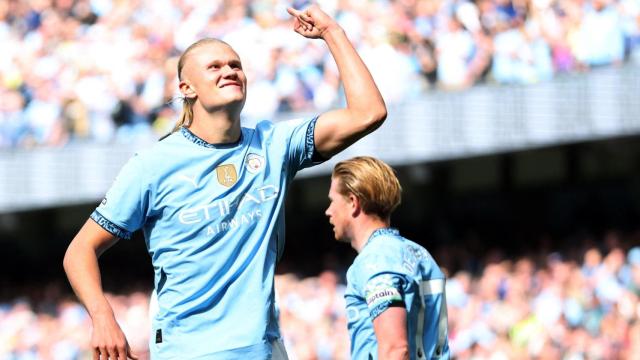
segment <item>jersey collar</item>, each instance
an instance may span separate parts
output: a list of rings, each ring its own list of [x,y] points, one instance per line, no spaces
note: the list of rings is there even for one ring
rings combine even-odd
[[[363,248],[367,246],[370,242],[371,243],[374,238],[385,235],[389,235],[398,236],[399,234],[399,230],[395,228],[389,227],[385,227],[387,228],[380,228],[376,230],[371,234],[364,247]]]
[[[180,129],[181,134],[188,140],[193,143],[200,146],[208,148],[215,148],[217,149],[230,148],[234,147],[242,143],[243,139],[243,132],[242,130],[238,141],[232,143],[218,144],[213,144],[209,143],[196,135],[187,128],[182,126]]]

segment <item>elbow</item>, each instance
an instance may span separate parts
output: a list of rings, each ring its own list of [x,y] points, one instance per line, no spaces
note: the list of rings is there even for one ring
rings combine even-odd
[[[81,249],[75,241],[72,241],[68,247],[65,253],[63,260],[63,268],[68,277],[73,272],[79,255],[78,253]]]
[[[67,273],[68,274],[70,270],[72,259],[72,251],[71,244],[67,249],[64,256],[63,261],[63,265],[62,263],[65,273]]]
[[[377,108],[378,109],[373,109],[369,110],[369,114],[365,117],[365,121],[367,133],[371,132],[377,129],[383,124],[387,117],[387,110],[383,103],[382,105]]]
[[[377,127],[381,126],[384,121],[386,120],[388,113],[386,108],[383,104],[379,110],[375,112],[373,119],[374,124],[376,124],[376,128]]]
[[[384,101],[380,101],[376,106],[372,108],[372,114],[373,122],[379,126],[386,120],[388,114],[387,110],[386,105]]]

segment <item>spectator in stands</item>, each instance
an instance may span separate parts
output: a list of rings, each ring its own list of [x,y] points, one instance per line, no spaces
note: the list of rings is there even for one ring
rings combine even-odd
[[[22,118],[22,111],[24,104],[24,97],[20,92],[13,90],[5,90],[0,95],[0,149],[5,148],[11,148],[24,146],[25,139],[29,131],[27,124]]]
[[[469,66],[474,61],[474,56],[481,54],[472,34],[463,25],[455,16],[447,19],[448,26],[440,31],[436,37],[437,70],[438,80],[442,88],[452,90],[466,88],[473,84],[474,79],[473,74]]]
[[[588,66],[598,66],[614,64],[618,65],[621,64],[624,58],[625,48],[624,42],[625,40],[622,25],[622,21],[616,7],[616,2],[612,0],[592,0],[592,2],[585,7],[578,36],[578,47],[576,50],[576,58],[582,63]]]

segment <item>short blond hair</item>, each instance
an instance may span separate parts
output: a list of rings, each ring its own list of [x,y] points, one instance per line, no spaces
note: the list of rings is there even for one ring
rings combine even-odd
[[[338,192],[343,196],[347,196],[351,193],[359,199],[361,206],[366,214],[375,215],[385,220],[389,219],[391,214],[401,202],[401,197],[402,189],[394,171],[390,166],[382,161],[372,157],[365,156],[361,156],[340,162],[334,167],[331,178],[339,180]]]

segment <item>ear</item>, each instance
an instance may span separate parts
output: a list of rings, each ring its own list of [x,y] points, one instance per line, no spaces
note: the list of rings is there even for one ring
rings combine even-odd
[[[359,215],[362,211],[361,205],[359,200],[354,194],[350,193],[348,197],[351,212],[351,216],[355,218]]]
[[[183,96],[187,98],[191,98],[192,99],[196,97],[196,94],[192,87],[190,83],[185,80],[184,80],[179,83],[179,89]]]

